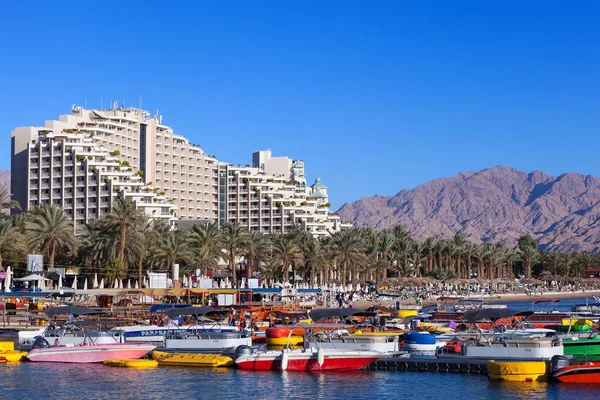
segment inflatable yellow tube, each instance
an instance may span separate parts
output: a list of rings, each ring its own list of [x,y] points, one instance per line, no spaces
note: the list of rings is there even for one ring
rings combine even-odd
[[[401,309],[396,311],[396,317],[399,318],[404,318],[418,315],[418,311],[413,309]]]
[[[0,351],[0,357],[4,357],[7,362],[18,362],[22,360],[27,354],[27,352],[14,350],[10,350],[12,351]]]
[[[102,363],[105,365],[116,367],[143,368],[150,368],[158,366],[158,362],[154,360],[144,359],[113,359],[111,360],[107,360]]]
[[[288,342],[288,337],[270,338],[266,338],[266,344],[269,346],[284,346],[288,344],[288,343],[293,346],[296,345],[303,343],[304,336],[299,336],[293,335],[289,337],[289,341]]]
[[[182,353],[171,353],[156,351],[152,351],[152,358],[157,361],[161,365],[185,366],[196,367],[205,367],[209,368],[218,367],[234,367],[234,360],[230,357],[224,356],[217,354]]]
[[[487,365],[489,378],[493,380],[516,381],[546,381],[549,375],[547,363],[543,361],[533,362],[520,361],[500,362],[490,360]]]
[[[7,351],[13,351],[14,349],[14,343],[12,342],[0,342],[0,352]]]

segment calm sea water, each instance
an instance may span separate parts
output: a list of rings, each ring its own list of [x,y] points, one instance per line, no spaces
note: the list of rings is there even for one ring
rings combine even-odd
[[[4,399],[193,399],[200,398],[231,399],[245,398],[350,399],[379,399],[404,397],[423,399],[493,399],[514,398],[541,399],[551,398],[562,399],[598,399],[600,395],[600,386],[581,386],[551,383],[517,383],[489,381],[486,376],[389,371],[364,371],[339,373],[269,372],[254,372],[226,369],[221,370],[166,367],[151,369],[116,368],[100,365],[80,365],[33,363],[8,364],[0,365],[0,397]]]
[[[0,364],[0,399],[195,399],[208,398],[223,399],[256,398],[281,399],[285,398],[304,399],[385,399],[389,398],[448,399],[596,399],[600,398],[600,385],[573,385],[550,382],[536,382],[526,383],[489,381],[486,376],[449,374],[422,372],[372,371],[312,373],[296,372],[253,372],[229,369],[207,369],[164,367],[149,369],[114,368],[102,365],[87,365],[32,363]],[[560,303],[561,309],[583,302],[579,300],[566,300]],[[524,302],[520,304],[511,304],[515,308],[531,308],[531,303]]]

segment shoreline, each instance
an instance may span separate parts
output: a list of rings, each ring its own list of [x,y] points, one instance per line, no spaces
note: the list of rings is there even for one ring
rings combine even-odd
[[[479,300],[483,299],[484,303],[508,303],[548,299],[557,299],[559,300],[600,296],[600,290],[576,290],[578,291],[560,292],[549,292],[527,295],[521,292],[517,293],[498,293],[482,295],[470,295],[466,296],[456,295],[449,295],[445,297],[451,297],[460,298],[468,300]],[[396,298],[390,298],[390,300],[383,300],[375,301],[363,300],[355,302],[355,307],[361,309],[365,309],[375,305],[382,306],[395,306]],[[421,307],[433,306],[437,304],[437,299],[428,299],[421,302]],[[415,306],[415,300],[401,300],[401,306]]]

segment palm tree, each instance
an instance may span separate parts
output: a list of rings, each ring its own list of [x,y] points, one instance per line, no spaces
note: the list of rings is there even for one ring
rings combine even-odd
[[[26,225],[29,246],[38,248],[48,253],[48,267],[53,268],[57,249],[64,248],[74,251],[77,247],[77,243],[72,222],[65,216],[62,209],[57,208],[52,205],[43,205],[33,208],[30,212],[31,216]]]
[[[241,225],[237,222],[227,222],[222,229],[222,239],[225,250],[225,254],[232,272],[232,282],[237,286],[236,267],[236,259],[239,254],[243,253],[250,239],[250,234],[247,228]]]
[[[253,275],[254,267],[259,268],[262,263],[267,260],[270,249],[270,241],[268,236],[257,232],[250,233],[251,234],[244,252],[244,257],[247,264],[247,274],[250,279]]]
[[[317,268],[320,268],[323,263],[324,257],[325,255],[322,247],[320,242],[311,235],[306,235],[300,243],[300,247],[302,255],[302,258],[306,267],[310,267],[311,275],[311,285],[314,289],[316,286]]]
[[[11,199],[11,195],[7,187],[0,187],[0,219],[8,219],[11,209],[16,209],[21,210],[20,204],[16,201]]]
[[[389,257],[396,245],[396,239],[394,235],[391,231],[387,230],[383,230],[378,234],[377,239],[377,251],[379,255],[379,258],[385,262],[387,266],[383,270],[383,279],[387,278],[387,271],[391,266],[392,261]]]
[[[196,259],[200,264],[203,270],[203,275],[207,276],[209,268],[217,268],[219,259],[224,258],[222,237],[217,224],[215,223],[201,223],[193,225],[190,235],[190,246],[195,255]]]
[[[3,270],[2,259],[2,252],[6,250],[13,245],[19,241],[19,233],[17,229],[13,226],[12,222],[8,219],[0,220],[0,270]]]
[[[521,258],[523,261],[525,266],[526,278],[531,278],[531,270],[532,264],[537,262],[539,259],[539,251],[534,248],[529,246],[525,246],[521,251],[520,249]]]
[[[335,260],[335,256],[333,251],[334,241],[333,237],[327,236],[319,239],[320,246],[323,252],[322,278],[321,283],[326,285],[329,281],[330,272],[330,268],[334,265]]]
[[[462,251],[466,246],[468,242],[467,241],[464,236],[456,234],[452,240],[454,246],[454,250],[456,255],[456,261],[455,263],[456,267],[456,271],[459,278],[468,277],[463,272],[461,267],[461,263]]]
[[[110,229],[118,229],[120,234],[118,243],[119,255],[119,260],[121,264],[125,265],[125,250],[127,229],[133,227],[142,223],[145,217],[143,215],[136,207],[134,203],[128,198],[121,198],[115,202],[111,213],[107,214],[104,219],[105,228]]]
[[[136,226],[132,229],[135,239],[134,239],[137,256],[138,276],[138,284],[141,289],[143,286],[143,265],[146,257],[150,256],[151,249],[158,239],[168,234],[169,230],[169,226],[165,223],[159,220],[151,220],[147,218],[142,224]],[[129,239],[126,243],[132,243]]]
[[[288,234],[280,234],[272,238],[272,261],[280,265],[283,272],[285,282],[289,282],[289,270],[292,264],[301,260],[302,254],[300,249],[298,246],[294,237]]]
[[[359,231],[355,230],[346,230],[337,233],[334,237],[334,242],[333,251],[336,257],[336,259],[343,267],[341,281],[345,286],[347,283],[347,272],[348,264],[357,264],[359,265],[364,262],[365,241]]]
[[[152,248],[151,257],[158,263],[172,268],[173,278],[174,282],[179,280],[175,270],[175,263],[186,263],[192,261],[192,253],[189,247],[188,237],[185,233],[176,231],[170,231],[165,235],[160,237],[158,243]]]
[[[429,272],[433,270],[434,262],[434,253],[438,246],[439,239],[434,237],[427,237],[423,243],[424,247],[427,251],[427,262],[425,268],[424,275],[428,274]]]

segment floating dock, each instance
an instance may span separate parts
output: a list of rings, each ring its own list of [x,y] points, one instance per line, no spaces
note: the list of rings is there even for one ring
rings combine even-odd
[[[490,360],[484,359],[449,358],[405,357],[384,357],[369,366],[371,370],[393,370],[402,371],[425,372],[457,373],[464,374],[487,375],[487,362]]]

